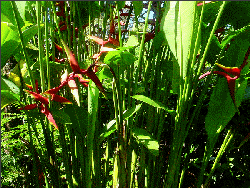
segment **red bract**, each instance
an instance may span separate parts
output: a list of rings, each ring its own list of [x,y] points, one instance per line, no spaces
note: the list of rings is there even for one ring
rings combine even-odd
[[[238,76],[233,77],[233,78],[228,75],[227,73],[219,71],[215,71],[212,73],[223,75],[227,80],[229,91],[232,99],[234,103],[235,104],[236,104],[235,101],[235,82],[237,78],[238,80]]]
[[[220,67],[222,69],[228,73],[233,74],[231,75],[238,76],[239,78],[241,70],[242,69],[235,67],[226,67],[220,64],[216,63],[216,65]]]
[[[36,92],[34,92],[26,90],[25,91],[29,93],[35,100],[40,102],[40,105],[34,104],[27,105],[24,107],[17,110],[31,110],[36,108],[39,107],[41,112],[45,115],[50,122],[58,129],[58,127],[51,113],[48,109],[49,99],[41,95],[38,90],[38,83],[36,79]],[[44,94],[51,94],[52,98],[51,100],[56,101],[62,103],[72,103],[67,99],[65,98],[55,94],[56,93],[68,82],[65,83],[64,81],[64,83],[60,85],[61,86],[49,90],[43,93]],[[30,87],[28,87],[32,90],[34,88]]]
[[[72,69],[75,74],[81,74],[81,72],[80,67],[73,54],[68,47],[64,42],[63,40],[62,43],[63,44],[68,58],[70,62],[70,65]]]
[[[109,37],[108,42],[109,42],[114,45],[116,46],[120,46],[120,45],[119,41],[111,37]]]
[[[145,36],[145,42],[144,40],[145,43],[154,38],[155,37],[155,33],[151,32],[153,33],[146,33]]]
[[[93,67],[97,65],[93,64],[91,65],[86,69],[88,70],[82,69],[80,69],[80,67],[73,54],[68,47],[64,42],[63,40],[62,42],[63,44],[67,55],[69,59],[71,68],[72,68],[73,72],[73,74],[71,74],[71,76],[73,75],[73,79],[75,76],[75,74],[83,74],[87,76],[94,82],[101,92],[105,95],[105,92],[99,79],[95,74],[93,71]],[[80,82],[82,81],[80,80],[79,80]],[[80,79],[79,76],[78,78]]]
[[[95,36],[89,36],[90,40],[91,38],[92,40],[100,45],[104,45],[108,43],[110,41],[103,41],[102,39]]]
[[[217,67],[218,66],[226,72],[217,71],[213,71],[214,74],[218,74],[223,76],[227,79],[228,87],[230,94],[235,106],[236,106],[235,99],[235,85],[236,81],[240,76],[241,71],[247,64],[247,60],[250,53],[250,48],[249,46],[247,53],[246,52],[244,60],[240,68],[234,67],[226,67],[220,64],[216,63]],[[199,79],[201,79],[210,74],[211,74],[211,72],[207,72],[199,77]],[[227,73],[234,75],[234,77],[232,77]]]
[[[55,45],[56,49],[60,52],[62,53],[63,51],[62,47],[56,44]]]

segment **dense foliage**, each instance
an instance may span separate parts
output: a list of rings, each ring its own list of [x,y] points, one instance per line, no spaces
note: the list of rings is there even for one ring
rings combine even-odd
[[[23,1],[1,1],[1,162],[1,187],[163,187],[250,187],[250,154],[249,150],[250,124],[250,86],[249,82],[250,28],[250,3],[242,1],[238,2],[157,1]]]

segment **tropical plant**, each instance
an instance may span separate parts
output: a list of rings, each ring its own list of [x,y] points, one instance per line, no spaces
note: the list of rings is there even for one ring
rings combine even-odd
[[[169,187],[210,187],[221,186],[224,179],[237,179],[237,185],[250,186],[248,141],[249,137],[249,111],[247,111],[250,98],[249,93],[250,15],[248,10],[250,6],[249,2],[236,2],[158,1],[154,2],[132,1],[35,1],[1,1],[1,101],[2,117],[9,117],[2,124],[4,138],[1,149],[4,171],[1,175],[5,186],[13,186],[10,181],[18,182],[17,186],[34,187]],[[25,157],[25,167],[18,175],[15,158],[19,161]],[[21,121],[17,128],[9,121],[13,115]],[[11,105],[16,109],[15,115],[8,110]],[[231,180],[223,186],[232,186]],[[237,158],[236,153],[242,156]],[[11,142],[12,147],[7,146]]]

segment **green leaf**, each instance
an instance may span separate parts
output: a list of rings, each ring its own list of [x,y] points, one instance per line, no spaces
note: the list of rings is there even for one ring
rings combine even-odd
[[[1,1],[1,22],[6,22],[11,23],[16,26],[17,26],[16,20],[14,15],[13,8],[11,2],[12,1]],[[23,12],[23,10],[22,6],[19,6],[23,3],[16,3],[17,1],[14,2],[17,4],[18,11],[19,11],[17,16],[19,20],[20,25],[21,29],[24,25],[24,22],[21,16],[20,17],[20,12]]]
[[[6,63],[6,62],[10,57],[10,56],[14,55],[14,53],[19,45],[20,45],[20,38],[18,34],[18,30],[17,29],[13,24],[5,22],[1,22],[1,59],[1,69]]]
[[[141,128],[135,128],[137,127],[133,128],[132,133],[134,137],[138,142],[146,147],[154,156],[158,156],[159,154],[159,144],[157,140],[153,139],[152,135],[145,130]]]
[[[246,26],[240,29],[228,32],[230,33],[226,35],[223,39],[221,43],[221,45],[224,49],[228,43],[235,37],[244,32],[250,32],[250,25],[249,25],[247,26]]]
[[[116,2],[118,5],[118,10],[122,9],[122,7],[123,9],[125,5],[125,1],[116,1]]]
[[[196,37],[193,26],[194,26],[196,11],[195,13],[196,1],[171,1],[167,2],[161,24],[161,29],[164,33],[171,50],[178,61],[181,70],[180,70],[184,78],[186,75],[189,55],[192,51],[191,47],[192,37]]]
[[[161,103],[157,101],[155,101],[143,95],[135,95],[131,97],[146,103],[154,107],[163,109],[168,112],[171,113],[175,114],[175,111],[173,110],[168,110],[168,108],[166,107]]]
[[[7,90],[15,94],[19,95],[20,93],[20,89],[11,81],[2,77],[1,78],[1,90]]]
[[[36,25],[34,25],[30,27],[24,31],[23,32],[23,36],[25,46],[27,43],[28,45],[28,43],[34,36],[35,35],[38,33],[38,26]]]
[[[220,133],[228,123],[234,115],[236,112],[232,99],[229,92],[227,82],[225,78],[219,78],[218,82],[215,87],[211,96],[208,109],[208,113],[205,119],[205,127],[208,134],[209,141],[213,141],[216,135]],[[240,85],[235,95],[236,105],[239,106],[243,98],[247,84],[247,80],[244,80]],[[239,82],[237,79],[236,84],[236,86],[238,82]]]
[[[26,1],[15,1],[15,2],[17,6],[17,8],[22,19],[22,21],[25,20],[25,9]]]
[[[6,90],[1,90],[1,109],[2,109],[6,106],[15,102],[19,101],[20,99],[19,95],[11,92],[12,91]]]
[[[139,16],[143,9],[143,1],[132,1],[134,9],[135,16]]]
[[[100,135],[99,142],[100,143],[107,137],[111,134],[116,131],[116,125],[115,127],[116,121],[116,119],[112,120],[106,125],[106,126]],[[126,120],[134,114],[140,109],[142,105],[140,104],[132,108],[123,112],[123,118]]]
[[[111,51],[106,55],[104,59],[104,63],[108,65],[116,72],[117,72],[117,67],[119,66],[121,72],[125,70],[127,66],[131,65],[135,60],[134,56],[130,53],[131,52],[121,50],[117,50],[115,51]]]
[[[125,47],[133,46],[134,47],[139,45],[139,43],[137,37],[133,35],[132,35],[130,36],[129,37],[127,43],[126,42]]]

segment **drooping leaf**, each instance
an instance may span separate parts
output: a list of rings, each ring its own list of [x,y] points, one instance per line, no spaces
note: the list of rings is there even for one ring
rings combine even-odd
[[[132,133],[135,138],[138,142],[146,147],[154,156],[158,156],[159,154],[159,142],[157,140],[153,139],[152,135],[145,130],[144,129],[135,127],[135,128],[132,129]]]
[[[165,106],[161,103],[157,101],[155,101],[143,95],[133,95],[135,96],[131,96],[134,98],[141,101],[146,103],[152,106],[157,108],[161,108],[170,113],[173,113],[174,115],[175,111],[174,110],[170,110]]]

